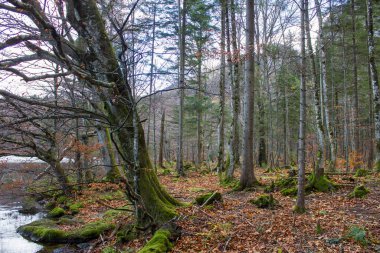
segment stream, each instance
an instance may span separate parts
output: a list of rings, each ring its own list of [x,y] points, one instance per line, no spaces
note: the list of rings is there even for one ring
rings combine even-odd
[[[35,253],[42,249],[43,246],[29,241],[25,239],[16,232],[16,229],[20,226],[42,218],[44,214],[40,213],[34,215],[30,215],[22,214],[18,212],[18,208],[13,206],[6,206],[0,205],[0,253]]]

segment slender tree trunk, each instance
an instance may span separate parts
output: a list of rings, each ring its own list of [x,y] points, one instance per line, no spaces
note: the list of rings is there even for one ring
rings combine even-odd
[[[343,114],[344,120],[344,140],[343,148],[345,160],[345,165],[346,173],[350,172],[349,171],[349,135],[348,118],[347,120],[348,114],[348,108],[347,87],[347,75],[346,71],[347,71],[346,61],[345,38],[345,32],[344,28],[345,26],[343,23],[342,28],[342,49],[343,56],[342,54],[343,60],[343,82],[344,102],[344,116]]]
[[[254,97],[255,75],[254,41],[255,29],[255,21],[254,17],[255,13],[254,8],[254,0],[246,0],[246,41],[245,74],[245,97],[244,101],[245,105],[244,110],[244,127],[243,150],[243,159],[242,170],[240,178],[240,188],[242,189],[249,188],[255,185],[257,182],[254,172],[254,163],[253,165],[254,157],[253,143],[254,131],[253,123],[254,117]]]
[[[224,165],[224,135],[225,113],[225,73],[226,69],[225,56],[226,45],[225,44],[226,34],[225,36],[226,26],[226,0],[220,0],[221,6],[221,53],[220,74],[219,89],[220,93],[219,98],[220,99],[219,104],[219,117],[218,140],[218,153],[217,172],[220,173],[225,170]]]
[[[306,8],[305,27],[306,31],[308,51],[312,69],[312,81],[314,85],[314,103],[316,123],[317,137],[318,147],[317,156],[317,160],[315,168],[315,176],[317,180],[323,175],[324,171],[324,159],[323,161],[324,153],[324,131],[322,117],[322,110],[319,102],[320,96],[320,92],[318,80],[315,60],[315,56],[313,50],[310,33],[310,29],[309,16],[308,8]]]
[[[227,179],[231,179],[236,168],[236,167],[240,165],[240,123],[239,119],[240,109],[240,73],[239,69],[240,61],[240,53],[237,46],[236,15],[236,6],[234,0],[230,0],[231,25],[232,57],[233,65],[233,69],[232,94],[232,109],[233,117],[232,123],[231,158],[231,162],[226,175]]]
[[[324,113],[325,121],[327,128],[327,134],[329,143],[329,147],[331,158],[330,164],[329,166],[330,170],[334,170],[336,163],[336,157],[335,142],[333,128],[330,121],[330,114],[328,105],[327,82],[326,78],[327,78],[326,55],[326,48],[324,35],[323,28],[323,23],[321,9],[320,5],[319,0],[315,0],[316,14],[317,12],[319,30],[318,34],[319,44],[320,61],[321,69],[321,74],[322,94],[324,106]]]
[[[160,133],[159,151],[158,164],[159,167],[164,168],[163,162],[164,144],[164,140],[165,122],[165,109],[162,114],[161,122]]]
[[[153,11],[152,38],[151,52],[150,71],[150,78],[149,89],[151,95],[153,91],[153,82],[154,62],[155,42],[156,31],[155,33],[156,27],[156,3],[154,3]],[[150,139],[150,126],[151,120],[152,100],[152,96],[149,96],[149,105],[148,116],[148,120],[147,125],[148,123],[147,132],[147,146],[149,149]]]
[[[306,10],[308,7],[308,0],[300,0],[301,12],[301,55],[302,59],[301,66],[301,73],[300,96],[300,113],[299,124],[298,147],[298,190],[296,203],[295,207],[295,211],[301,213],[305,212],[305,152],[306,112],[306,65],[305,42],[305,28]]]
[[[375,153],[375,166],[376,170],[380,171],[380,99],[379,82],[376,63],[375,56],[374,32],[373,19],[373,5],[372,0],[367,0],[367,13],[368,33],[367,37],[368,43],[369,63],[371,76],[373,96],[374,111],[375,135],[376,150]]]
[[[195,162],[197,168],[199,169],[201,164],[203,161],[202,157],[203,143],[203,121],[202,123],[203,115],[203,95],[202,74],[202,49],[199,45],[198,48],[199,57],[197,61],[197,84],[198,82],[197,98],[198,102],[201,106],[197,106],[197,154]],[[200,37],[202,37],[202,34],[200,34]]]
[[[186,6],[187,0],[183,0],[182,12],[180,10],[180,17],[181,19],[179,44],[180,54],[179,66],[180,70],[179,77],[179,90],[180,100],[179,109],[178,140],[177,164],[177,172],[180,176],[184,176],[183,157],[183,131],[184,109],[184,99],[185,93],[184,95],[185,79],[185,48],[186,42],[185,44],[186,36]]]
[[[357,57],[356,28],[355,2],[355,0],[351,0],[351,7],[352,29],[352,37],[353,59],[353,72],[354,104],[354,120],[353,118],[354,124],[354,149],[356,153],[360,153],[359,134],[360,131],[359,126],[359,115],[358,82],[358,74]],[[355,170],[358,168],[356,167],[353,169]]]

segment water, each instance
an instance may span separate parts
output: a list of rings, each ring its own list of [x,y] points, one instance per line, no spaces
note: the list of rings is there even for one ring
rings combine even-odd
[[[33,215],[29,215],[21,214],[18,212],[16,207],[2,206],[0,204],[0,253],[35,253],[42,249],[43,246],[29,241],[25,239],[16,232],[16,230],[19,226],[27,224],[31,222],[42,218],[44,216],[41,213]]]

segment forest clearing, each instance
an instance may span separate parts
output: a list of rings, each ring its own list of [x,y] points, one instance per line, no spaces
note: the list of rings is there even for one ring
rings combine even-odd
[[[235,252],[311,253],[324,252],[380,252],[380,89],[379,85],[380,1],[369,0],[109,0],[0,0],[0,228],[0,253],[98,253]]]

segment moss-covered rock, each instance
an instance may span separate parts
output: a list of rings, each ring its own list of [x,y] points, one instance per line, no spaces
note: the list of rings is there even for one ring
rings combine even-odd
[[[319,192],[327,192],[332,191],[336,188],[335,184],[330,181],[326,176],[322,176],[318,178],[316,178],[314,173],[312,173],[308,178],[308,183],[306,187],[306,192],[316,191]]]
[[[65,213],[64,209],[63,209],[59,207],[56,207],[50,211],[49,212],[47,216],[50,218],[57,218],[62,217]]]
[[[208,205],[212,204],[216,202],[222,202],[222,197],[221,193],[217,192],[212,192],[214,193],[209,193],[196,197],[195,201],[197,205]]]
[[[172,247],[173,246],[169,239],[171,234],[169,230],[163,229],[159,229],[159,230],[155,232],[151,240],[147,241],[149,242],[137,253],[165,253],[169,251]]]
[[[354,189],[349,195],[350,198],[362,198],[366,196],[370,191],[366,188],[365,187],[364,185],[359,185],[354,188]]]
[[[365,169],[358,169],[357,171],[356,169],[355,176],[356,177],[366,177],[369,173],[369,171]]]
[[[296,196],[298,191],[296,187],[290,187],[292,188],[287,188],[283,189],[280,191],[282,195],[287,196]]]
[[[43,219],[20,227],[17,230],[18,233],[24,237],[34,242],[43,243],[79,243],[88,241],[97,238],[101,234],[108,230],[112,229],[115,225],[107,223],[101,221],[89,223],[79,228],[73,230],[65,231],[58,228],[59,221],[55,221],[47,219]]]
[[[40,211],[41,211],[42,208],[41,207],[34,198],[29,197],[25,197],[27,198],[24,198],[21,205],[21,209],[19,211],[20,213],[27,214],[35,214]]]
[[[278,201],[274,199],[272,194],[266,194],[260,196],[256,199],[250,200],[250,204],[251,203],[255,205],[259,208],[264,208],[273,209],[278,205]]]
[[[71,214],[78,214],[81,208],[83,208],[83,204],[81,203],[73,203],[75,204],[71,204],[69,207],[69,211],[70,209]]]
[[[67,200],[68,202],[68,197],[64,196],[59,196],[56,200],[56,201],[58,204],[62,204],[66,202]]]

